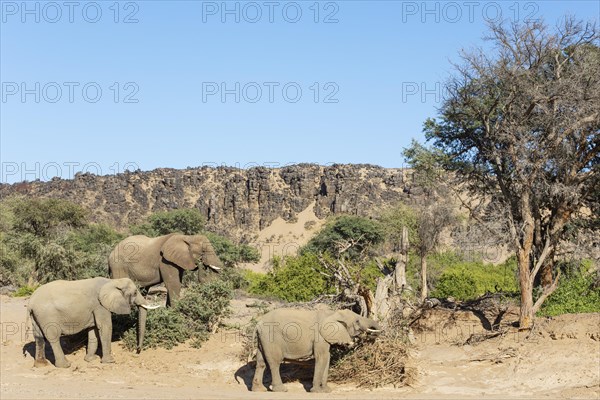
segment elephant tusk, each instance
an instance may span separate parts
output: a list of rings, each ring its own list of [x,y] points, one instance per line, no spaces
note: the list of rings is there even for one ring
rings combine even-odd
[[[382,330],[372,329],[373,328],[369,328],[366,330],[370,333],[378,333],[382,332]]]
[[[220,271],[222,269],[218,267],[213,265],[208,265],[208,267],[216,271]]]
[[[160,305],[146,305],[142,304],[144,305],[140,305],[144,308],[148,310],[153,310],[158,308],[162,306]]]

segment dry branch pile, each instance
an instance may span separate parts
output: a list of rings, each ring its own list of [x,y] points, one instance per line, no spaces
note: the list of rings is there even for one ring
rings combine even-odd
[[[359,387],[372,388],[390,385],[397,387],[410,385],[415,381],[417,374],[416,368],[412,363],[409,353],[409,346],[406,323],[399,318],[393,318],[384,334],[374,340],[361,342],[358,346],[337,360],[332,360],[332,366],[330,372],[330,381],[340,383],[354,383]],[[332,359],[336,358],[336,354],[332,354]]]

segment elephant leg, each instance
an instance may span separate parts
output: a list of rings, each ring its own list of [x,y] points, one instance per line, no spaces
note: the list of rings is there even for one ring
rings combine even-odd
[[[173,306],[174,302],[178,300],[180,296],[181,284],[181,277],[184,271],[181,271],[176,267],[164,264],[160,264],[160,271],[161,277],[165,284],[167,291],[167,306]]]
[[[313,380],[313,387],[311,388],[311,392],[330,392],[331,390],[327,385],[328,371],[330,359],[330,354],[328,350],[315,354],[315,368]]]
[[[101,363],[114,363],[115,361],[112,355],[111,350],[112,323],[110,312],[106,311],[108,317],[96,318],[96,322],[102,348],[102,356]]]
[[[277,350],[266,355],[266,360],[269,365],[272,377],[272,392],[287,392],[287,388],[283,384],[280,374],[280,365],[283,360],[283,354],[279,349],[275,349]]]
[[[55,358],[55,366],[59,368],[69,368],[71,364],[66,358],[62,349],[60,342],[60,338],[62,334],[62,330],[55,324],[50,324],[44,332],[44,336],[48,339],[54,354]]]
[[[96,328],[91,328],[88,332],[88,343],[86,356],[84,358],[85,361],[89,362],[95,359],[96,358],[96,354],[98,347],[98,333]]]
[[[33,333],[36,345],[36,351],[35,356],[34,367],[41,367],[49,365],[49,363],[45,356],[45,339],[42,332],[34,318],[32,316],[31,320],[32,320]]]
[[[251,390],[254,391],[267,391],[263,383],[263,376],[266,365],[264,357],[261,349],[260,345],[257,352],[256,361],[256,367]]]

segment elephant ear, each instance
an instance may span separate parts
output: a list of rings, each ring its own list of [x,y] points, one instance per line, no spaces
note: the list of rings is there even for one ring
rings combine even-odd
[[[102,306],[114,313],[119,314],[129,314],[131,310],[129,295],[127,294],[127,290],[129,283],[129,279],[116,279],[110,281],[102,286],[99,293],[99,300]]]
[[[336,312],[320,321],[319,331],[322,337],[330,344],[352,344],[353,340],[349,333],[345,324],[344,316],[338,312]]]
[[[164,243],[161,249],[162,257],[168,261],[186,270],[192,270],[196,269],[194,258],[190,250],[189,244],[185,241],[185,237],[182,235],[173,235]]]

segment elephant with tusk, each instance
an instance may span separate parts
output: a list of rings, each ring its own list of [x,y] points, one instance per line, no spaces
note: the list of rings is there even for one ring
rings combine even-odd
[[[68,368],[71,364],[66,358],[60,344],[60,337],[77,333],[88,329],[88,345],[85,360],[90,361],[95,358],[99,339],[102,347],[102,363],[109,363],[115,362],[111,352],[112,320],[111,313],[122,314],[130,314],[132,305],[144,310],[156,308],[158,306],[149,306],[131,279],[126,278],[113,280],[101,277],[74,281],[57,280],[41,286],[35,290],[29,301],[27,310],[28,316],[31,320],[36,346],[34,367],[46,366],[48,362],[45,356],[45,338],[50,344],[55,357],[55,367]]]
[[[294,360],[315,358],[315,368],[311,392],[330,392],[327,382],[330,357],[330,344],[341,344],[352,345],[355,338],[364,332],[375,334],[381,333],[381,328],[377,322],[369,318],[363,317],[349,310],[341,310],[335,311],[323,310],[277,309],[262,316],[258,322],[255,333],[258,340],[258,349],[256,359],[256,369],[252,384],[252,391],[263,391],[267,389],[263,386],[263,374],[268,362],[272,378],[272,391],[288,391],[282,382],[279,369],[281,362],[285,359]]]
[[[190,271],[198,269],[197,262],[205,268],[214,272],[219,272],[223,265],[207,237],[203,235],[186,235],[175,233],[152,238],[142,235],[131,236],[118,243],[109,256],[108,264],[111,278],[129,278],[133,280],[143,289],[164,282],[167,290],[167,306],[171,306],[179,298],[184,271]],[[137,351],[140,352],[143,344],[146,320],[147,315],[145,309],[140,309],[138,324],[138,338]]]

